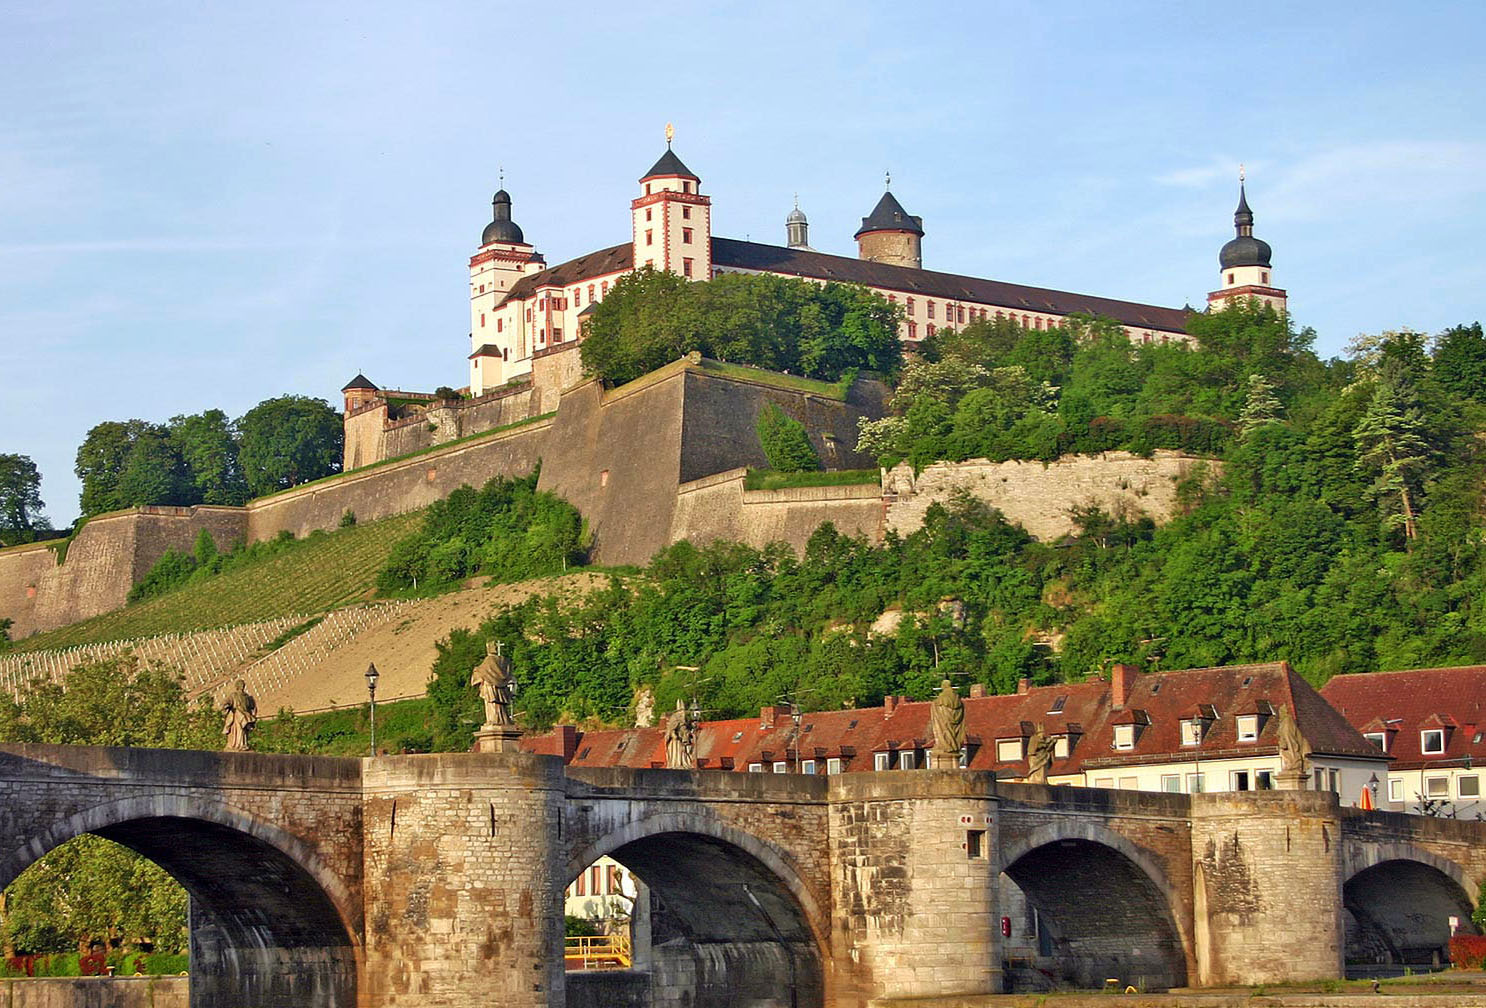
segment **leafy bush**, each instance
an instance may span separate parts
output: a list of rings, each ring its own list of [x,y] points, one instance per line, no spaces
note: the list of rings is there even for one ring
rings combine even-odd
[[[415,590],[436,592],[477,574],[489,574],[501,581],[514,581],[561,572],[584,561],[587,543],[582,519],[573,507],[552,494],[535,490],[539,473],[520,479],[494,477],[479,492],[466,485],[428,508],[422,529],[398,542],[376,581],[379,590],[385,594]]]
[[[771,468],[777,472],[792,473],[819,470],[821,465],[804,425],[786,414],[776,405],[769,403],[760,413],[756,426],[762,448]]]
[[[1477,970],[1486,969],[1486,936],[1465,934],[1456,934],[1451,937],[1449,947],[1451,965],[1456,969]]]

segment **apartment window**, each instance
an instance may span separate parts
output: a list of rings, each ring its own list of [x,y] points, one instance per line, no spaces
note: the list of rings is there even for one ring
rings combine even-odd
[[[1331,769],[1327,771],[1329,779],[1329,790],[1340,795],[1340,771],[1337,769]]]
[[[1120,750],[1129,750],[1134,748],[1135,738],[1135,727],[1132,723],[1125,725],[1118,725],[1114,726],[1113,748]]]
[[[1104,777],[1102,778],[1096,778],[1094,782],[1094,787],[1098,788],[1111,789],[1114,787],[1114,779],[1110,777]]]
[[[1444,738],[1444,732],[1441,728],[1421,731],[1421,749],[1424,754],[1441,754],[1445,751]]]
[[[817,772],[815,759],[801,761],[800,766],[801,773],[814,776]]]
[[[690,228],[683,228],[682,233],[682,239],[683,243],[692,243],[693,239],[693,230]]]
[[[1140,790],[1139,781],[1138,777],[1133,776],[1119,777],[1118,785],[1118,789],[1134,791]]]
[[[1204,784],[1204,775],[1201,773],[1190,773],[1186,775],[1187,793],[1197,794],[1203,793],[1205,789]]]
[[[1181,746],[1199,746],[1202,740],[1201,723],[1198,719],[1187,719],[1180,722],[1180,728]]]
[[[1023,747],[1023,741],[1020,737],[1015,739],[1003,739],[997,741],[997,762],[1013,762],[1021,760],[1024,754]]]
[[[1171,774],[1169,775],[1162,775],[1160,780],[1162,792],[1180,793],[1181,789],[1181,777],[1177,774]]]
[[[589,303],[592,303],[595,295],[595,285],[589,283],[587,290]]]
[[[1236,791],[1247,791],[1251,790],[1251,779],[1249,771],[1245,770],[1240,770],[1236,771],[1232,771],[1230,777],[1231,790]]]
[[[843,772],[843,762],[841,758],[828,758],[826,762],[826,773],[829,775],[835,775]]]
[[[683,275],[687,278],[691,278],[693,275],[693,258],[683,258]]]
[[[1236,718],[1237,740],[1241,742],[1249,742],[1256,741],[1258,736],[1258,715],[1243,715]]]
[[[1425,778],[1425,795],[1429,798],[1449,798],[1449,778],[1444,776],[1437,776]]]
[[[1055,737],[1054,752],[1055,758],[1062,759],[1067,758],[1069,754],[1069,739],[1067,735],[1060,735]]]
[[[911,315],[915,310],[915,298],[910,297],[906,299],[906,312]]]
[[[763,764],[760,762],[753,762],[748,764],[748,772],[752,772],[755,773],[763,771]]]
[[[682,206],[682,215],[683,219],[689,220],[691,217],[691,208],[688,206]]]
[[[646,245],[648,246],[653,245],[653,229],[646,229]]]
[[[1369,741],[1375,744],[1383,752],[1387,752],[1386,741],[1386,733],[1382,732],[1377,732],[1373,733],[1365,733],[1364,737]]]
[[[575,288],[572,294],[574,305],[574,307],[581,307],[582,303],[582,295],[581,288]]]
[[[930,319],[934,319],[936,317],[935,312],[935,303],[931,300],[926,302],[927,317]]]
[[[887,752],[874,753],[874,771],[884,771],[889,769],[891,754]]]
[[[1457,795],[1462,798],[1471,797],[1479,797],[1480,793],[1479,777],[1475,775],[1457,777]]]
[[[931,324],[927,324],[926,331],[926,335],[931,338],[935,335],[936,329],[935,324],[929,323]]]
[[[911,320],[907,322],[908,338],[911,340],[917,340],[917,323]]]
[[[1388,796],[1390,801],[1397,802],[1404,800],[1404,782],[1402,778],[1398,777],[1390,777],[1388,783]]]
[[[1255,790],[1274,790],[1274,785],[1273,772],[1269,770],[1258,770],[1255,775]]]
[[[776,774],[783,774],[787,772],[787,764],[783,761],[775,761],[772,766],[772,772]]]
[[[962,324],[965,322],[965,310],[963,304],[957,308],[957,321]]]

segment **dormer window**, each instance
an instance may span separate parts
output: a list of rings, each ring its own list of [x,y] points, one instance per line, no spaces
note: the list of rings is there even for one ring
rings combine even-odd
[[[1368,732],[1363,735],[1366,739],[1376,745],[1383,752],[1387,752],[1386,732]]]
[[[1117,750],[1130,750],[1134,748],[1136,727],[1134,724],[1114,725],[1113,748]]]
[[[1236,722],[1237,742],[1252,742],[1257,740],[1259,731],[1259,716],[1255,714],[1237,715]]]
[[[1021,737],[1010,739],[1001,739],[997,741],[997,761],[1002,763],[1021,761],[1024,757],[1024,741]]]
[[[1437,754],[1443,754],[1445,750],[1445,734],[1443,729],[1428,729],[1421,732],[1421,752],[1426,755]]]
[[[1197,746],[1201,744],[1203,733],[1201,719],[1191,718],[1180,721],[1181,746]]]
[[[1070,750],[1069,745],[1069,739],[1067,735],[1059,735],[1055,737],[1054,748],[1054,757],[1058,759],[1066,759],[1069,755]]]

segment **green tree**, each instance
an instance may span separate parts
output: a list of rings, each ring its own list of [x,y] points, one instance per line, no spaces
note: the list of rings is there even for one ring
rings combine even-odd
[[[0,544],[10,544],[27,541],[38,531],[49,527],[41,512],[44,506],[40,493],[41,476],[34,462],[28,456],[0,453]]]
[[[126,464],[118,479],[117,496],[120,506],[161,505],[189,505],[198,501],[184,462],[165,428],[153,424],[137,432]]]
[[[1459,325],[1445,331],[1437,340],[1433,357],[1433,369],[1436,380],[1457,398],[1486,402],[1486,342],[1481,323],[1477,322],[1471,325]]]
[[[77,451],[74,471],[82,485],[79,506],[84,517],[120,509],[127,506],[119,490],[120,480],[128,465],[136,441],[142,433],[153,426],[145,421],[134,419],[126,421],[106,421],[91,428]]]
[[[207,504],[240,506],[248,500],[248,488],[239,465],[237,439],[226,414],[218,409],[211,409],[199,414],[172,417],[168,426],[171,441],[186,466],[188,480],[193,487],[196,501]]]
[[[1373,491],[1383,505],[1388,527],[1402,527],[1407,541],[1417,536],[1417,517],[1421,487],[1430,469],[1430,448],[1425,436],[1425,424],[1421,407],[1403,366],[1395,362],[1386,362],[1380,367],[1369,406],[1354,431],[1360,465],[1376,474]]]
[[[821,465],[804,425],[786,414],[777,406],[771,403],[760,412],[756,426],[761,445],[770,467],[778,472],[800,472],[819,470]]]
[[[1280,422],[1283,411],[1283,407],[1274,393],[1274,386],[1265,379],[1263,375],[1256,373],[1249,376],[1247,393],[1244,406],[1239,416],[1240,431],[1246,435],[1259,427]]]
[[[240,440],[239,461],[249,492],[254,496],[262,496],[341,471],[344,433],[341,416],[323,400],[293,395],[262,401],[236,422]]]

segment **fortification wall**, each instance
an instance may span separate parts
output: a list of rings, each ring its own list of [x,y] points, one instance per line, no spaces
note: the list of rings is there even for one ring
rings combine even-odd
[[[551,419],[536,421],[516,428],[309,484],[250,502],[246,508],[248,540],[253,542],[271,539],[286,529],[299,538],[317,529],[334,529],[348,509],[360,521],[370,521],[422,508],[466,484],[477,488],[496,475],[519,476],[531,473],[543,455],[552,423]]]
[[[189,979],[184,976],[142,977],[0,979],[0,1003],[10,1008],[189,1008]]]
[[[533,406],[537,413],[548,413],[557,410],[563,392],[581,383],[583,379],[580,350],[578,342],[569,342],[534,353],[532,364]]]
[[[883,531],[883,503],[877,484],[811,487],[750,491],[745,489],[746,470],[740,468],[680,485],[671,527],[670,541],[686,539],[699,543],[721,540],[741,541],[758,549],[780,540],[801,551],[813,532],[824,522],[831,522],[843,534],[864,537],[873,544],[881,542]]]
[[[221,551],[247,536],[247,516],[243,509],[205,505],[191,508],[143,507],[94,517],[81,526],[67,548],[65,563],[57,564],[55,552],[46,546],[26,547],[0,554],[0,616],[15,621],[10,633],[13,640],[123,607],[129,591],[167,550],[190,551],[202,529],[208,530]]]
[[[982,459],[957,463],[935,462],[916,475],[906,462],[884,473],[885,527],[905,536],[922,526],[924,514],[933,502],[947,504],[961,492],[992,506],[1040,540],[1052,540],[1076,530],[1071,515],[1072,508],[1096,504],[1109,514],[1148,515],[1159,524],[1170,520],[1175,511],[1177,486],[1200,463],[1219,469],[1220,463],[1162,450],[1149,459],[1121,451],[1092,455],[1069,455],[1050,463],[1031,461],[990,462]]]
[[[386,402],[379,402],[346,418],[343,468],[347,471],[418,452],[535,417],[544,411],[537,408],[541,397],[530,383],[498,389],[475,399],[456,402],[430,402],[425,409],[416,410],[398,419],[389,419]]]

